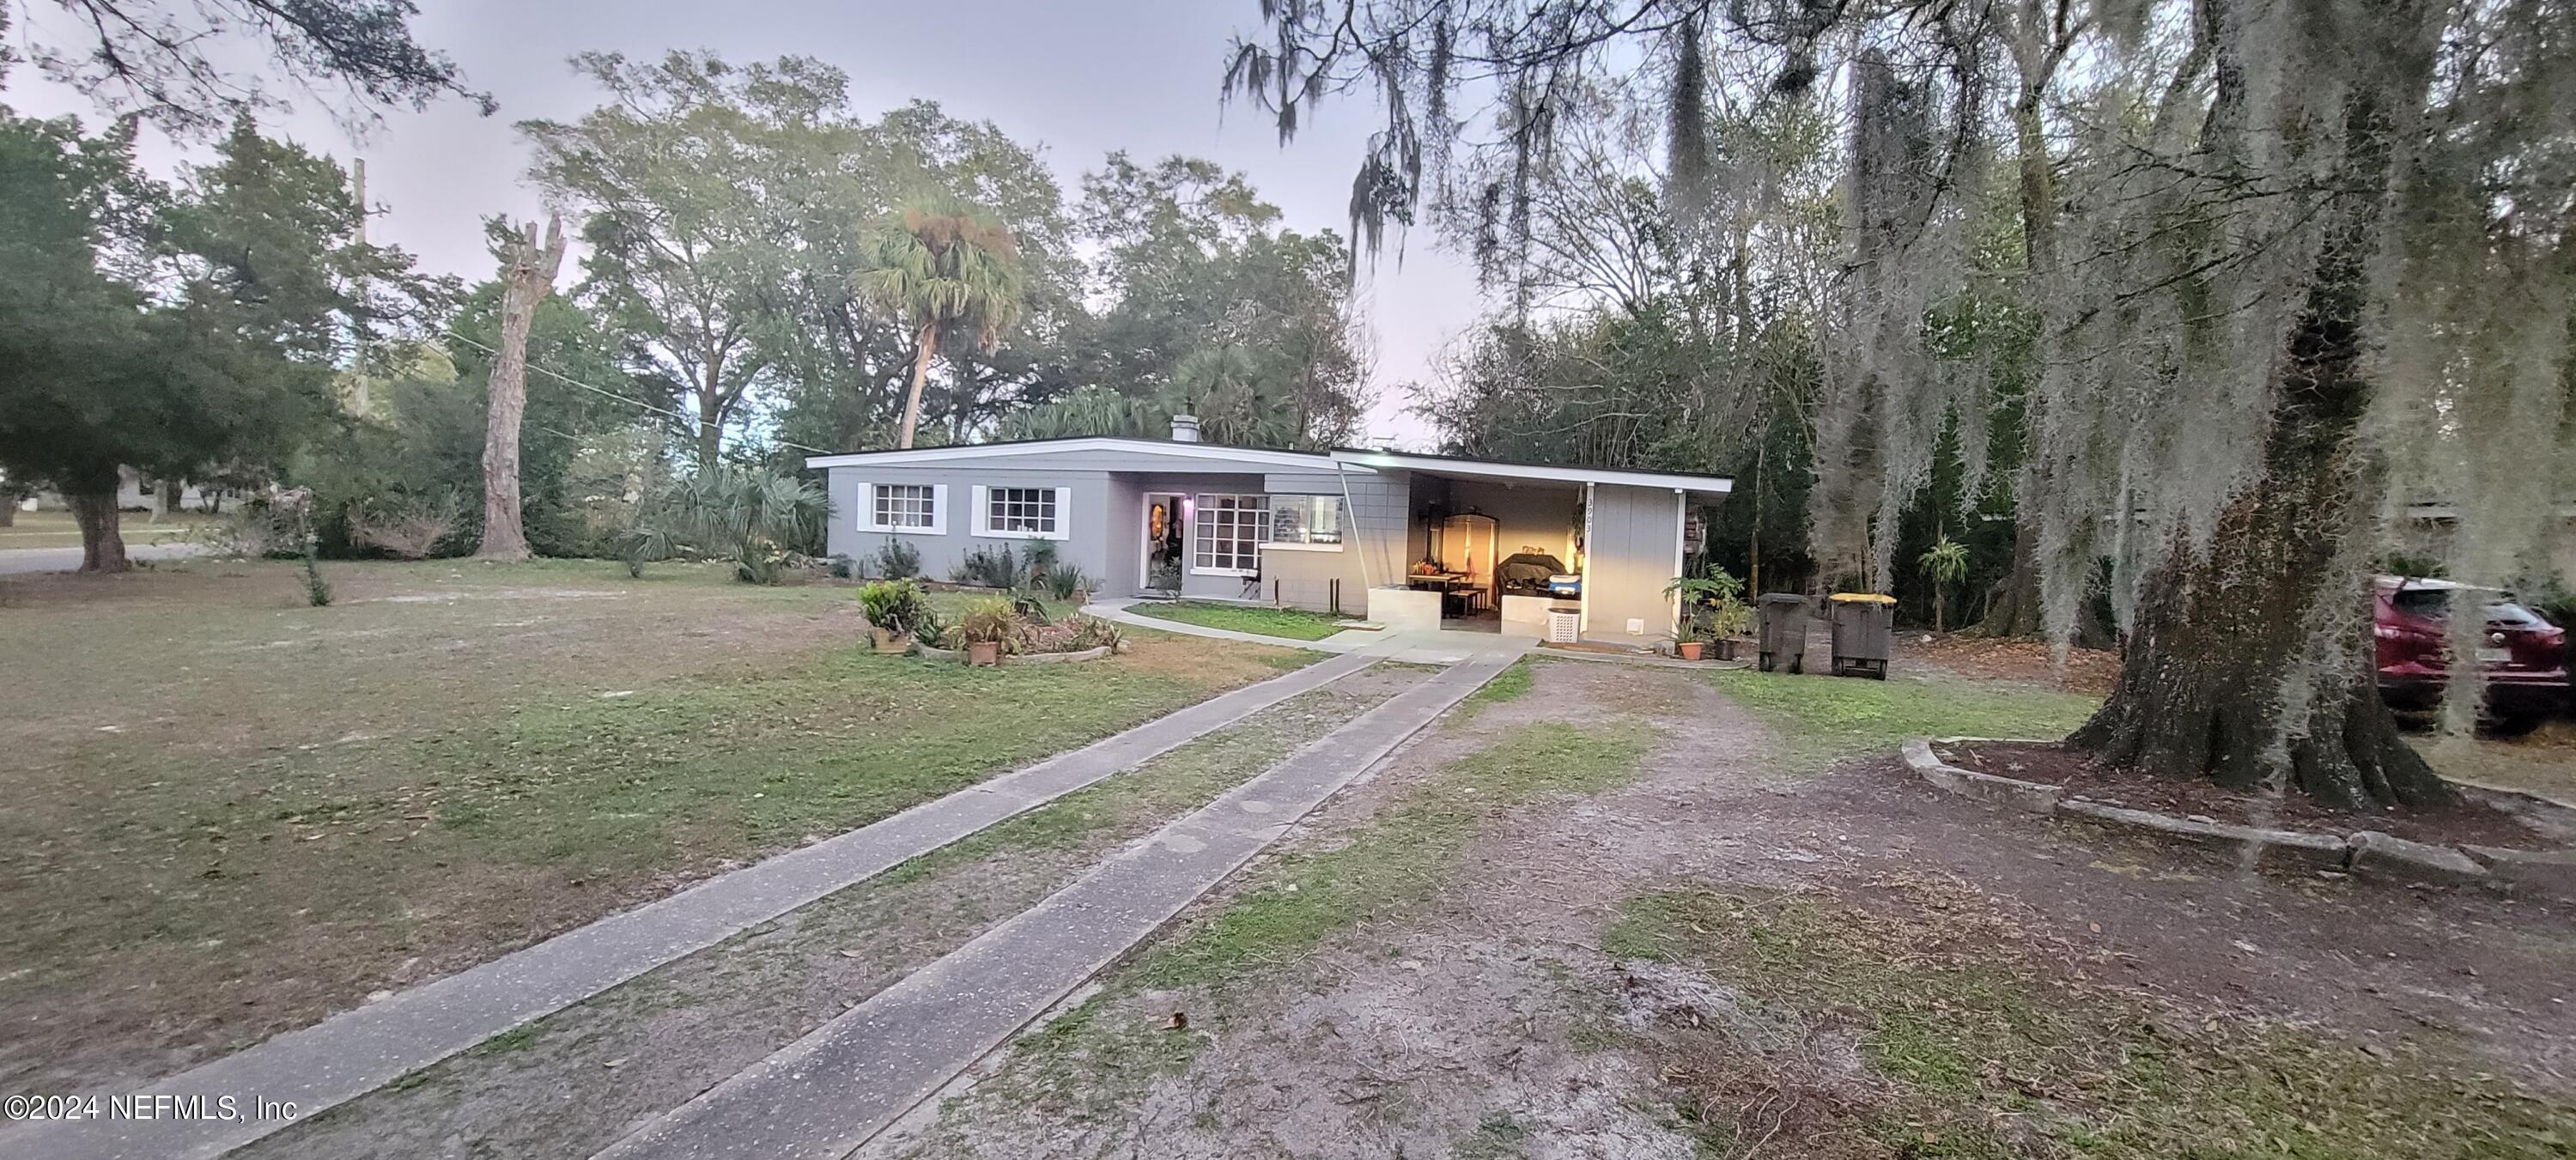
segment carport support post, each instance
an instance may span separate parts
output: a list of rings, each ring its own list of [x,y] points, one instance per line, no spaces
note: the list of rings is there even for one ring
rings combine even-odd
[[[1688,502],[1687,493],[1682,488],[1676,488],[1672,490],[1676,498],[1676,526],[1672,575],[1676,580],[1682,577],[1686,561],[1687,517]],[[1679,588],[1674,588],[1672,595],[1671,622],[1678,637],[1682,622],[1683,598]]]
[[[1344,502],[1344,512],[1355,532],[1359,521],[1347,482],[1346,465],[1336,458],[1334,466]],[[1359,554],[1364,586],[1374,588],[1374,581],[1368,564],[1366,547],[1362,546]]]

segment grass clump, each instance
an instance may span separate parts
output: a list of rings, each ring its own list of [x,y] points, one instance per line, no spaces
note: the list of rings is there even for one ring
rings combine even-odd
[[[1793,896],[1759,900],[1695,889],[1631,898],[1601,944],[1606,954],[1690,965],[1741,991],[1744,1003],[1813,1027],[1840,1026],[1858,1035],[1862,1060],[1885,1084],[1817,1067],[1804,1035],[1733,1036],[1711,1027],[1659,1036],[1660,1072],[1685,1092],[1682,1104],[1714,1139],[1797,1138],[1815,1155],[2158,1157],[2565,1156],[2576,1144],[2576,1121],[2485,1076],[2451,1075],[2422,1055],[2374,1056],[2343,1040],[2291,1028],[2187,1019],[2145,997],[2075,982],[2044,962],[2024,933],[1974,899],[1914,884],[1896,887],[1910,907],[1895,914]]]
[[[1297,640],[1320,640],[1343,631],[1338,625],[1347,618],[1295,609],[1189,601],[1139,603],[1128,606],[1128,612],[1205,627]]]
[[[1931,735],[2052,738],[2071,732],[2098,708],[2098,698],[2035,688],[1945,681],[1835,679],[1745,670],[1720,670],[1707,675],[1717,688],[1778,731],[1788,773],[1818,773],[1848,756],[1892,750],[1908,737]]]
[[[1462,700],[1448,720],[1453,728],[1473,722],[1487,707],[1516,700],[1530,692],[1534,685],[1533,658],[1524,656]]]
[[[1487,820],[1503,810],[1561,793],[1593,794],[1628,781],[1652,738],[1639,728],[1594,732],[1561,722],[1540,722],[1516,728],[1489,747],[1450,764],[1438,780],[1408,796],[1341,849],[1281,859],[1258,885],[1208,922],[1148,955],[1135,973],[1141,986],[1167,988],[1221,983],[1305,951],[1344,929],[1427,900],[1441,889],[1464,846]]]

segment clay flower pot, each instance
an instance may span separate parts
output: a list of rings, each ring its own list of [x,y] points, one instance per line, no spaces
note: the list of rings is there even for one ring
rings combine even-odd
[[[1696,641],[1677,642],[1676,650],[1680,658],[1686,661],[1697,661],[1701,659],[1704,646],[1704,642]]]
[[[977,641],[966,644],[967,661],[970,665],[983,666],[998,665],[1000,657],[1000,643],[996,641]]]

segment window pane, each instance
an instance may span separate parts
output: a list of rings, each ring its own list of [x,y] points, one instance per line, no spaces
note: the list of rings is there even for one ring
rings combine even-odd
[[[1196,496],[1193,567],[1205,571],[1252,573],[1258,570],[1258,549],[1268,524],[1269,510],[1266,497],[1255,495],[1210,495]]]
[[[1339,496],[1280,496],[1271,498],[1268,513],[1269,523],[1268,542],[1288,544],[1338,545],[1341,541]]]
[[[933,488],[928,485],[881,485],[875,485],[872,506],[875,522],[878,526],[893,528],[930,528],[933,522]]]
[[[1057,531],[1059,514],[1056,507],[1056,491],[1052,488],[993,488],[988,490],[986,521],[993,531],[1044,534],[1052,534]]]

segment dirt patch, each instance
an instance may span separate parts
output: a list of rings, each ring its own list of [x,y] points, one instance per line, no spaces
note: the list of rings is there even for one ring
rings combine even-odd
[[[1249,962],[1227,979],[1137,990],[1113,975],[1105,990],[980,1065],[975,1078],[861,1153],[875,1157],[1060,1155],[1897,1156],[2063,1154],[2034,1111],[2060,1095],[2232,1140],[2249,1123],[2295,1154],[2346,1155],[2419,1122],[2456,1146],[2432,1154],[2563,1155],[2576,1141],[2536,1134],[2576,1119],[2576,913],[2552,903],[2263,867],[2070,822],[1996,811],[1925,786],[1891,756],[1804,781],[1779,776],[1767,732],[1691,676],[1568,663],[1535,666],[1531,692],[1422,739],[1163,940],[1179,946],[1264,890],[1302,853],[1352,848],[1412,790],[1536,716],[1657,730],[1660,739],[1627,786],[1507,812],[1403,907],[1373,910],[1312,947]],[[1666,929],[1747,955],[1820,928],[1833,938],[1772,973],[1730,972],[1729,961],[1652,953],[1624,933],[1642,897],[1716,898]],[[2123,1079],[2104,1087],[1962,1039],[1960,1028],[1990,1028],[1998,1046],[2107,1027]],[[2307,1111],[2294,1087],[2227,1061],[2255,1047],[2343,1105]],[[1893,991],[1818,990],[1846,963],[1864,965]],[[2135,1086],[2161,1059],[2192,1072],[2176,1085]],[[2191,1044],[2137,1032],[2144,1010]],[[2060,984],[2110,995],[2109,1006],[2080,1005]],[[1970,987],[1988,962],[2014,964],[1988,988]],[[1902,990],[1917,971],[1945,985]]]
[[[1618,985],[1583,950],[1616,905],[1620,881],[1663,873],[1695,842],[1687,828],[1644,824],[1787,784],[1760,767],[1767,732],[1688,673],[1565,662],[1532,664],[1529,692],[1434,728],[1318,814],[1253,870],[1182,918],[1182,933],[1224,930],[1245,898],[1327,888],[1333,876],[1301,881],[1298,860],[1352,847],[1452,770],[1558,723],[1607,736],[1650,732],[1655,739],[1625,787],[1591,797],[1558,796],[1504,814],[1433,871],[1405,862],[1399,873],[1436,875],[1422,890],[1379,896],[1345,933],[1313,947],[1235,958],[1213,979],[1176,986],[1110,987],[984,1065],[984,1081],[942,1112],[917,1115],[861,1155],[1153,1155],[1229,1157],[1267,1149],[1293,1155],[1604,1155],[1691,1158],[1694,1146],[1629,1097],[1654,1079],[1640,1061],[1602,1048],[1616,1033]],[[1157,981],[1171,974],[1150,954],[1129,969]],[[1587,1140],[1581,1154],[1532,1147],[1538,1140]]]
[[[2117,651],[2072,648],[2062,670],[2052,660],[2050,645],[2043,641],[2013,638],[1994,638],[1954,632],[1945,634],[1899,633],[1894,640],[1898,671],[1937,672],[1970,680],[2022,682],[2101,696],[2107,695],[2116,683],[2122,662]]]
[[[1301,745],[1422,679],[1420,673],[1374,667],[1293,699],[1146,764],[745,933],[258,1143],[239,1154],[246,1157],[584,1156],[642,1120],[678,1105],[1060,888],[1104,855],[1253,775]]]
[[[2232,791],[2205,780],[2157,777],[2096,762],[2087,755],[2060,745],[1986,742],[1934,746],[1943,762],[1977,772],[2066,788],[2069,793],[2121,806],[2222,822],[2340,836],[2367,828],[2415,841],[2445,845],[2476,844],[2533,849],[2559,848],[2576,836],[2576,810],[2555,825],[2535,812],[2497,809],[2475,794],[2450,807],[2354,812],[2325,808],[2299,795]]]
[[[2532,793],[2576,806],[2576,721],[2546,722],[2520,737],[2425,736],[2410,740],[2447,777]]]

